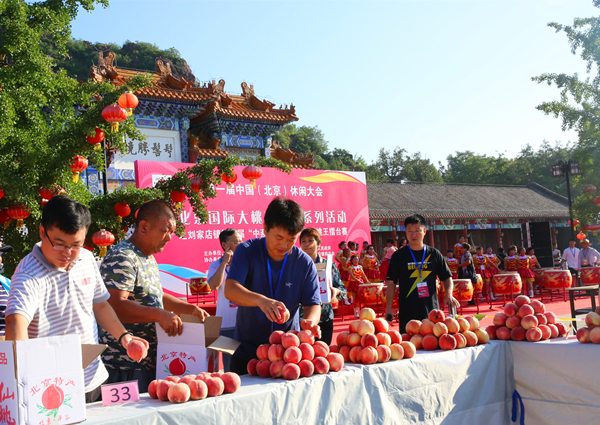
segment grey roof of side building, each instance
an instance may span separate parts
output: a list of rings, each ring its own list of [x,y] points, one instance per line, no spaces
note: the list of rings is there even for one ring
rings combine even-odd
[[[416,213],[423,215],[426,219],[447,218],[493,219],[508,218],[532,218],[569,219],[567,198],[536,183],[532,182],[524,186],[475,185],[459,184],[395,183],[367,183],[367,190],[369,205],[369,214],[371,219],[401,219]]]

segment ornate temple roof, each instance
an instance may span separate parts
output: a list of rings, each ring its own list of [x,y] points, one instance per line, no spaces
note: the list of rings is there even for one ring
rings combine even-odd
[[[198,123],[203,121],[216,119],[253,121],[283,125],[298,120],[293,105],[278,108],[272,103],[266,100],[261,100],[255,96],[253,85],[242,82],[242,95],[229,94],[225,90],[225,81],[221,79],[218,83],[214,81],[201,85],[173,76],[170,64],[159,59],[156,60],[157,73],[153,73],[145,71],[120,68],[114,65],[115,56],[113,52],[106,53],[106,58],[100,51],[98,65],[92,65],[90,75],[91,79],[98,82],[109,82],[116,85],[126,84],[127,80],[133,76],[147,74],[151,75],[152,85],[139,90],[134,93],[141,99],[153,99],[171,102],[197,104],[199,107],[196,115],[189,117],[193,122]]]

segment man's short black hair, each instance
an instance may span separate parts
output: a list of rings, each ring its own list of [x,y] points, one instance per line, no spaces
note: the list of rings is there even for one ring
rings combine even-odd
[[[422,215],[418,214],[413,214],[405,219],[404,222],[405,228],[407,225],[414,224],[421,224],[421,225],[426,227],[426,221],[424,217]]]
[[[575,239],[569,239],[569,242],[574,241],[572,242],[577,242],[577,240]]]
[[[236,232],[237,234],[237,230],[232,228],[228,228],[220,232],[219,237],[219,239],[220,243],[225,244],[230,236],[233,236]]]
[[[453,253],[455,252],[451,249],[449,249],[448,248],[447,253]]]
[[[504,253],[504,248],[500,247],[498,249],[498,253]]]
[[[305,225],[305,215],[301,206],[295,201],[281,197],[277,197],[272,200],[267,209],[264,216],[264,221],[267,231],[275,227],[280,227],[286,230],[291,235],[297,235],[302,231]]]
[[[84,228],[89,229],[91,222],[91,215],[89,209],[85,206],[72,199],[65,196],[60,195],[54,197],[47,202],[42,212],[42,226],[46,229],[55,227],[67,234],[72,235]]]
[[[154,200],[145,203],[139,208],[136,221],[136,227],[142,220],[149,221],[154,221],[159,219],[164,216],[171,220],[176,220],[175,215],[169,206],[169,205],[162,201],[158,200]]]
[[[386,241],[386,243],[388,243],[395,244],[395,240],[392,238],[388,238]]]

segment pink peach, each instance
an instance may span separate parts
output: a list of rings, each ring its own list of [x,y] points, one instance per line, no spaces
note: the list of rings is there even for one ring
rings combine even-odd
[[[287,380],[295,380],[299,378],[301,374],[301,372],[300,368],[297,364],[289,363],[283,367],[282,374],[283,378]]]
[[[415,346],[412,342],[408,341],[402,341],[400,344],[404,351],[404,358],[411,358],[415,356],[416,352],[416,348]]]
[[[318,374],[325,374],[329,372],[330,367],[329,363],[325,357],[316,357],[316,358],[312,360],[314,367],[314,372]]]
[[[311,360],[306,360],[306,359],[301,361],[298,365],[300,369],[300,376],[305,377],[309,377],[313,375],[314,371],[314,366]],[[350,351],[350,347],[344,346],[347,347]]]
[[[407,323],[405,328],[407,333],[413,335],[421,332],[420,331],[420,330],[422,323],[421,321],[412,319],[414,320],[411,320]]]
[[[390,345],[391,355],[390,359],[393,360],[399,360],[403,358],[404,356],[404,349],[401,344],[397,343],[394,343]]]

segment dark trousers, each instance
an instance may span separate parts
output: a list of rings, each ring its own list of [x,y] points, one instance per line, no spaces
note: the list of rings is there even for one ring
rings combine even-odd
[[[316,339],[314,340],[319,340],[324,342],[328,345],[331,345],[332,341],[333,331],[333,320],[327,320],[329,321],[320,322],[319,324],[321,331],[321,335],[322,333],[321,339],[314,338]]]
[[[101,396],[101,386],[107,383],[108,383],[109,379],[95,389],[89,392],[85,392],[85,400],[86,404],[89,403],[93,403],[97,401],[101,401],[102,397]]]
[[[243,375],[247,375],[248,374],[247,367],[249,361],[246,361],[234,355],[231,357],[230,370],[230,371],[236,373],[241,376]]]

